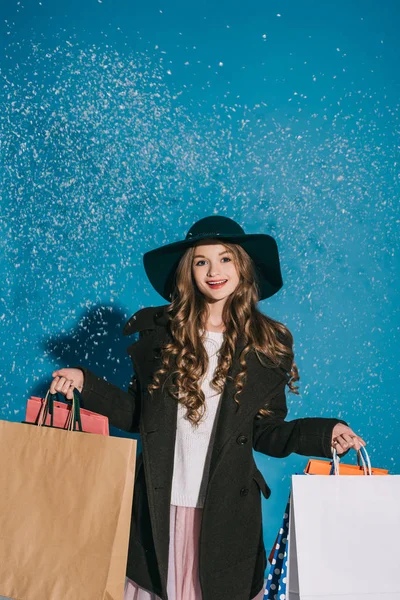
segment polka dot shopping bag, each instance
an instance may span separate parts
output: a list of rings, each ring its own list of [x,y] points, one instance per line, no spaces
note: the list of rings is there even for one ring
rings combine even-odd
[[[281,527],[278,534],[274,547],[270,556],[271,567],[267,579],[264,597],[265,600],[286,600],[287,550],[287,544],[289,520],[290,502],[290,496],[286,507]]]

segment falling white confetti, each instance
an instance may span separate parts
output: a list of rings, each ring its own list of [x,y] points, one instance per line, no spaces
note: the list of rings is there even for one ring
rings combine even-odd
[[[32,352],[44,361],[44,347],[31,347],[33,336],[21,331],[27,321],[40,328],[41,337],[76,326],[73,309],[92,311],[94,303],[136,306],[138,296],[145,301],[154,293],[142,270],[142,252],[171,240],[171,232],[186,232],[203,205],[218,213],[236,217],[251,232],[261,229],[277,236],[284,255],[284,287],[278,296],[282,320],[294,329],[298,362],[308,363],[310,385],[304,396],[324,394],[323,412],[339,416],[351,407],[364,416],[378,398],[384,407],[389,401],[385,387],[387,374],[394,378],[393,361],[382,350],[382,337],[394,338],[394,307],[397,201],[399,190],[397,138],[399,103],[367,83],[362,86],[340,86],[341,69],[317,71],[313,63],[313,86],[308,78],[293,80],[277,110],[272,90],[257,106],[249,107],[236,98],[210,106],[174,80],[166,54],[157,47],[149,52],[116,51],[109,42],[92,44],[71,36],[67,43],[29,44],[19,70],[2,66],[1,161],[3,166],[1,243],[7,270],[1,301],[2,324],[16,323],[21,340],[13,339],[17,362],[14,368],[30,381],[33,366],[28,359]],[[383,420],[374,414],[376,433],[383,436]],[[197,65],[196,60],[185,61],[187,75]],[[89,352],[100,341],[94,335]],[[9,54],[17,50],[10,40]],[[329,394],[325,388],[330,377]]]

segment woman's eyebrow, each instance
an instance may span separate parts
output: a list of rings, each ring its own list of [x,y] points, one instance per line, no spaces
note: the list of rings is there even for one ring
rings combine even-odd
[[[230,253],[229,249],[221,252],[218,254],[220,255],[227,253]],[[203,255],[197,255],[193,257],[195,258],[194,259],[201,257],[202,258],[207,258]]]

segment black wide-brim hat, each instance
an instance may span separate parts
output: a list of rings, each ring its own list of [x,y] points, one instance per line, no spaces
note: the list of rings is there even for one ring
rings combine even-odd
[[[240,245],[247,253],[253,261],[260,294],[259,300],[269,298],[279,291],[283,285],[277,244],[274,238],[267,234],[260,233],[256,234],[246,234],[241,226],[231,218],[216,215],[203,218],[194,223],[187,234],[185,239],[165,245],[147,252],[143,256],[144,267],[150,282],[156,291],[167,301],[171,301],[173,291],[175,284],[175,275],[178,264],[188,247],[193,246],[196,242],[210,238],[215,238]]]

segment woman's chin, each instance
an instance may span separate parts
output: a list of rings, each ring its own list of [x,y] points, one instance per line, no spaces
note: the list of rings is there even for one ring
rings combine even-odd
[[[231,293],[221,289],[222,290],[209,291],[211,290],[205,290],[203,291],[203,295],[210,301],[220,301],[228,297]]]

